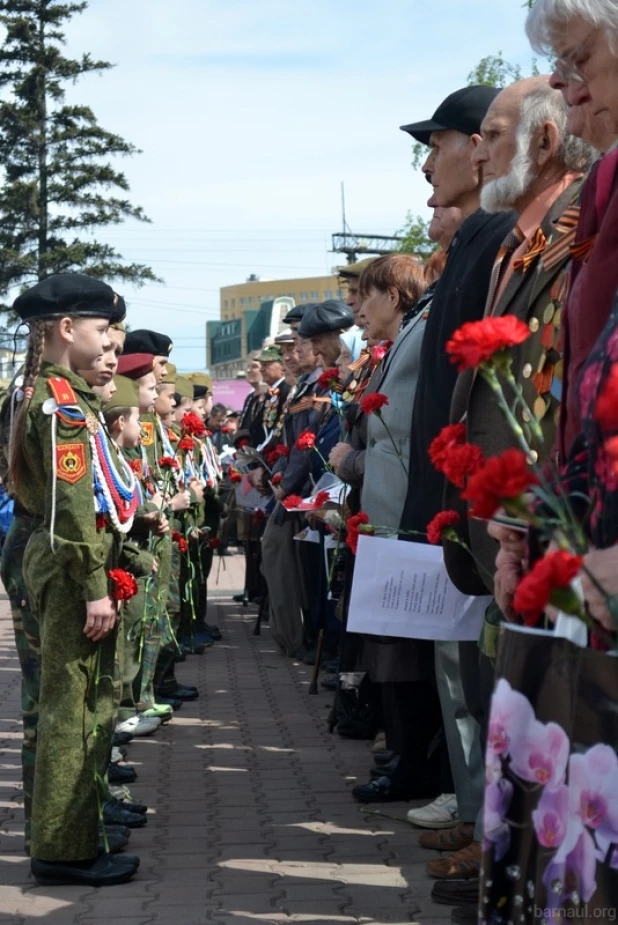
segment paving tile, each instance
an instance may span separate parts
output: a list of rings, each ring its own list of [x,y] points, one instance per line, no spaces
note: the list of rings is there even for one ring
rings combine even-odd
[[[128,851],[141,857],[140,871],[132,883],[102,891],[74,887],[34,888],[22,850],[23,824],[19,763],[20,744],[19,673],[7,603],[0,598],[0,925],[21,925],[41,919],[47,925],[183,925],[387,925],[410,923],[447,925],[451,909],[433,904],[423,866],[430,855],[416,844],[417,832],[404,822],[362,813],[349,792],[355,780],[366,780],[374,760],[367,742],[342,739],[326,732],[331,694],[307,695],[311,669],[283,658],[270,638],[267,625],[259,638],[252,635],[256,612],[233,605],[229,597],[243,585],[243,559],[229,557],[216,585],[212,577],[208,618],[222,627],[224,640],[200,657],[190,657],[176,668],[179,681],[200,687],[200,700],[184,705],[170,724],[149,738],[129,744],[129,762],[137,768],[138,779],[131,789],[133,798],[150,806],[148,827],[134,831]],[[395,804],[386,810],[403,818],[410,804]]]

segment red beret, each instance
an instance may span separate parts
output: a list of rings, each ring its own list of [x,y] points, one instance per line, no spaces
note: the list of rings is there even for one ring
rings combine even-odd
[[[144,353],[138,354],[121,355],[119,359],[117,374],[130,379],[136,380],[153,372],[154,366],[154,355]]]

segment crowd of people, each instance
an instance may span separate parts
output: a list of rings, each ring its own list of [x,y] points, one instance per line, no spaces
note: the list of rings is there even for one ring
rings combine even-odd
[[[160,332],[123,330],[124,302],[108,285],[79,275],[50,276],[16,299],[15,312],[30,326],[29,355],[2,408],[4,479],[15,499],[15,517],[3,549],[2,577],[10,599],[23,678],[26,845],[35,877],[42,883],[116,884],[132,878],[140,861],[116,850],[126,845],[127,828],[145,824],[145,808],[114,796],[113,784],[130,782],[135,772],[116,761],[130,736],[154,733],[180,703],[199,694],[175,681],[174,663],[209,646],[221,634],[206,622],[206,584],[215,547],[236,534],[246,553],[246,582],[238,601],[256,604],[282,654],[324,670],[323,686],[335,692],[329,727],[339,735],[374,740],[375,765],[351,793],[361,803],[424,800],[406,813],[426,850],[434,899],[453,906],[452,921],[506,923],[597,916],[618,901],[618,730],[614,696],[597,696],[584,734],[569,729],[557,744],[553,696],[529,703],[512,680],[507,626],[544,626],[563,617],[549,606],[558,587],[562,609],[573,577],[589,622],[583,643],[598,678],[617,678],[612,659],[618,589],[615,438],[618,428],[616,378],[618,162],[618,9],[612,0],[536,0],[526,27],[534,50],[554,56],[553,74],[519,80],[505,89],[471,86],[451,92],[431,117],[401,127],[428,150],[422,170],[432,187],[430,236],[438,248],[427,263],[407,253],[370,258],[340,269],[347,299],[297,305],[284,317],[285,328],[248,363],[250,394],[238,416],[213,403],[206,374],[179,376],[169,360],[171,340]],[[358,540],[374,525],[403,541],[441,543],[449,580],[471,600],[463,639],[364,636],[347,630]],[[526,522],[523,501],[538,481],[550,485],[550,496],[572,495],[582,549],[571,550],[540,501]],[[567,578],[544,577],[545,599],[536,609],[521,591],[539,563],[557,562],[577,565]],[[506,415],[495,393],[511,382],[517,403]],[[496,504],[480,517],[479,496],[492,490]],[[579,715],[585,689],[576,687],[569,716]],[[553,470],[532,474],[547,447]],[[492,366],[492,352],[501,351],[500,377]],[[591,756],[589,777],[576,769]]]

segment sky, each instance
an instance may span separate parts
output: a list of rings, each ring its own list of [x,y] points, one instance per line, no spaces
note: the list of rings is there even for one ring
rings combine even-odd
[[[345,258],[329,252],[332,233],[342,230],[340,184],[345,183],[347,223],[354,233],[392,234],[402,227],[408,210],[428,218],[428,187],[422,175],[411,167],[411,140],[398,126],[429,117],[447,94],[466,84],[467,75],[483,56],[501,51],[506,59],[529,69],[532,57],[524,32],[523,0],[383,0],[296,0],[90,0],[88,9],[66,27],[68,54],[87,52],[114,63],[114,70],[86,77],[68,88],[67,100],[89,104],[104,128],[122,135],[144,152],[120,163],[131,185],[131,200],[143,207],[153,224],[128,223],[96,232],[129,259],[148,263],[166,283],[117,287],[128,301],[130,326],[162,330],[174,339],[173,359],[181,371],[205,368],[205,322],[219,318],[219,287],[243,282],[252,272],[266,280],[326,274]]]

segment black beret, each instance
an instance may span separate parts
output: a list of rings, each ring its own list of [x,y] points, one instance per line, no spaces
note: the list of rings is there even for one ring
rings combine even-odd
[[[173,344],[170,338],[163,334],[148,330],[136,330],[127,332],[123,353],[125,354],[142,353],[149,353],[155,356],[168,356],[172,349]]]
[[[305,312],[310,308],[318,304],[319,303],[304,303],[295,305],[287,314],[283,319],[284,324],[296,323],[300,322]]]
[[[196,400],[204,398],[208,395],[208,386],[199,384],[193,384],[193,400]]]
[[[126,313],[125,302],[108,284],[83,274],[71,273],[50,275],[16,298],[13,308],[24,322],[57,318],[65,316],[80,316],[104,318],[113,323],[122,321]]]
[[[329,300],[312,306],[304,314],[297,332],[300,337],[308,338],[327,333],[340,331],[354,325],[354,320],[352,309],[346,304],[338,300]]]

